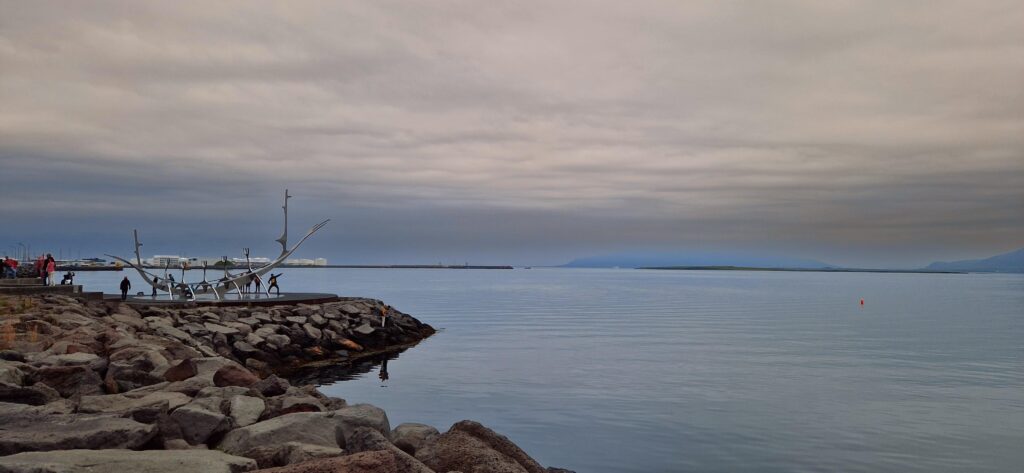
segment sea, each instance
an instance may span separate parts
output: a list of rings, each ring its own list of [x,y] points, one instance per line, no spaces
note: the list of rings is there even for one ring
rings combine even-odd
[[[437,328],[438,333],[406,351],[348,367],[336,367],[310,376],[326,394],[384,408],[393,427],[404,422],[429,423],[443,432],[460,419],[475,419],[512,440],[542,464],[584,472],[1024,472],[1024,274],[926,274],[538,268],[505,270],[441,269],[284,269],[280,282],[284,290],[377,298]],[[77,280],[89,289],[115,293],[123,273],[79,272]]]

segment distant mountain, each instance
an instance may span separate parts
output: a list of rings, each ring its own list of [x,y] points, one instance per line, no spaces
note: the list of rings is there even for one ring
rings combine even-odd
[[[678,266],[728,266],[770,268],[789,268],[812,269],[828,268],[833,266],[814,260],[774,256],[769,256],[738,252],[627,252],[608,255],[582,258],[571,261],[561,267],[590,268],[606,268],[617,267],[628,268]]]
[[[952,262],[936,262],[929,265],[924,269],[931,270],[954,271],[988,272],[1024,273],[1024,248],[1018,250],[984,259],[954,261]]]

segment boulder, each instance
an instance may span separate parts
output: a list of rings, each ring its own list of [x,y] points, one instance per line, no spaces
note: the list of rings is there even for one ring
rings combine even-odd
[[[393,454],[399,470],[404,473],[433,473],[435,472],[415,458],[394,445],[382,434],[378,431],[367,427],[361,427],[356,429],[348,439],[348,450],[352,452],[383,451],[387,451]]]
[[[23,364],[15,362],[0,361],[0,382],[19,386],[24,384],[25,380],[25,373],[20,368]]]
[[[416,458],[435,471],[448,471],[457,470],[469,473],[478,472],[509,473],[547,473],[544,468],[508,439],[476,422],[463,420],[457,423],[447,432],[426,443],[416,453]]]
[[[211,436],[227,431],[231,426],[231,420],[226,416],[210,408],[210,406],[200,402],[194,402],[174,410],[169,417],[178,424],[182,438],[192,445],[204,444]]]
[[[41,382],[56,390],[64,397],[70,397],[76,394],[86,395],[103,394],[103,381],[97,373],[85,366],[50,366],[38,369],[33,376],[37,383]]]
[[[364,427],[370,428],[379,432],[385,437],[389,435],[391,430],[388,419],[385,412],[378,407],[368,404],[355,404],[332,412],[337,419],[341,428],[342,438],[346,443],[347,440],[357,428]],[[342,448],[347,448],[345,443],[341,443]]]
[[[203,324],[206,329],[214,333],[219,333],[227,336],[239,334],[239,330],[235,328],[209,322]]]
[[[295,442],[287,442],[282,444],[274,444],[257,447],[245,453],[245,457],[255,459],[260,468],[268,468],[288,465],[321,458],[339,457],[346,452],[340,448],[306,444]]]
[[[393,454],[386,451],[372,451],[338,457],[313,460],[281,467],[258,470],[258,473],[397,473],[404,472],[399,469]]]
[[[237,455],[241,455],[256,447],[275,443],[294,442],[330,447],[338,447],[342,432],[338,420],[334,418],[333,413],[297,413],[284,415],[233,430],[227,433],[217,448],[226,452]]]
[[[317,328],[313,325],[309,323],[301,325],[304,331],[306,336],[315,341],[320,339],[322,335],[321,330]]]
[[[247,387],[253,385],[260,379],[247,369],[238,365],[227,365],[217,370],[213,377],[214,385],[219,386],[240,386]]]
[[[124,394],[117,394],[93,396],[82,396],[78,410],[83,413],[114,413],[126,415],[138,421],[145,423],[155,422],[154,414],[157,416],[187,404],[191,401],[190,397],[181,393],[160,391],[139,396],[131,396]]]
[[[60,399],[60,394],[44,384],[23,387],[18,385],[2,382],[0,382],[0,402],[34,405],[43,405],[56,400]]]
[[[196,376],[198,372],[195,361],[191,359],[184,359],[179,363],[168,368],[164,373],[164,379],[168,381],[181,381]]]
[[[265,403],[262,399],[255,397],[240,395],[230,398],[229,405],[229,412],[236,426],[243,427],[256,423],[262,415],[266,407]]]
[[[189,450],[157,450],[139,451],[112,449],[105,450],[68,450],[57,452],[27,452],[0,458],[0,473],[80,473],[103,472],[160,473],[199,472],[210,473],[237,473],[251,471],[257,467],[255,461],[215,451]]]
[[[417,449],[440,434],[436,428],[428,425],[416,423],[403,423],[393,429],[391,433],[390,438],[394,445],[411,455],[415,455]]]
[[[43,451],[73,449],[95,449],[138,448],[147,443],[156,434],[156,426],[139,423],[133,420],[111,415],[65,414],[42,414],[29,411],[0,411],[0,455],[7,455],[27,451]]]
[[[280,378],[275,375],[271,375],[264,379],[257,382],[250,386],[250,388],[259,392],[264,396],[268,397],[277,396],[285,393],[290,386],[290,384],[285,380]]]
[[[145,386],[156,384],[162,382],[163,378],[150,373],[155,368],[150,360],[143,358],[132,361],[124,361],[112,362],[108,367],[104,382],[108,392],[113,393],[125,392]]]

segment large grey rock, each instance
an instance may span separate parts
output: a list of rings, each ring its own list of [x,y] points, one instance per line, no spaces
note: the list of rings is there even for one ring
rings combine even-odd
[[[369,335],[373,333],[376,329],[376,327],[371,327],[368,323],[364,323],[353,329],[353,332],[357,333],[361,335]]]
[[[0,383],[6,383],[18,386],[24,384],[25,376],[24,372],[21,370],[20,366],[24,366],[20,363],[0,360]]]
[[[239,333],[239,330],[235,328],[209,322],[204,323],[204,327],[208,330],[215,333],[221,333],[225,335],[234,335]]]
[[[140,447],[150,440],[156,433],[156,426],[139,423],[133,420],[111,415],[61,414],[46,415],[27,411],[15,412],[0,412],[0,455],[8,455],[25,451],[42,451],[72,449],[97,449],[136,448]]]
[[[468,473],[546,473],[545,469],[507,438],[476,422],[470,421],[460,421],[445,433],[428,442],[416,451],[416,458],[435,471],[462,471]]]
[[[309,323],[305,323],[302,327],[308,337],[314,340],[317,340],[321,338],[322,334],[321,330],[317,328],[313,325]]]
[[[27,452],[0,458],[0,473],[86,473],[109,472],[138,473],[173,473],[192,472],[215,473],[237,473],[255,470],[257,466],[255,460],[229,455],[218,451],[200,450],[158,450],[138,451],[114,449],[105,450],[68,450],[57,452]]]
[[[159,391],[139,396],[137,392],[136,395],[117,394],[92,396],[83,396],[79,405],[79,412],[88,413],[116,413],[127,414],[139,421],[135,413],[141,411],[151,411],[154,407],[159,411],[167,412],[187,404],[192,400],[189,396],[181,393]]]
[[[351,452],[384,451],[388,451],[394,455],[399,471],[406,473],[434,473],[434,471],[415,458],[391,443],[386,437],[376,430],[365,427],[356,428],[348,440],[347,449]]]
[[[95,371],[83,366],[49,366],[37,370],[33,375],[35,379],[58,391],[62,397],[71,397],[77,394],[86,395],[103,394],[103,381]]]
[[[338,420],[330,413],[295,413],[278,417],[233,430],[227,433],[217,448],[231,454],[241,455],[254,448],[271,443],[295,442],[328,447],[338,447],[342,432]]]
[[[212,436],[228,430],[231,426],[231,419],[201,402],[194,402],[173,411],[169,416],[178,424],[183,439],[192,445],[204,444]]]
[[[356,404],[331,412],[337,417],[343,437],[346,441],[358,427],[367,427],[379,432],[385,437],[390,434],[390,425],[386,413],[378,407],[368,404]],[[340,444],[344,449],[346,444]]]
[[[411,455],[415,455],[416,450],[429,441],[440,435],[439,431],[435,428],[426,424],[412,423],[403,423],[393,429],[391,433],[390,438],[393,444],[407,453]]]
[[[229,405],[230,416],[234,419],[235,424],[239,427],[244,427],[256,423],[264,411],[266,407],[265,403],[262,399],[255,397],[240,395],[230,398]]]
[[[339,448],[293,442],[286,442],[282,444],[274,444],[257,447],[248,451],[243,456],[256,460],[260,468],[269,468],[283,466],[324,458],[337,457],[345,454],[345,451]]]
[[[0,402],[34,405],[43,405],[61,398],[59,393],[45,385],[25,386],[25,387],[0,381]]]

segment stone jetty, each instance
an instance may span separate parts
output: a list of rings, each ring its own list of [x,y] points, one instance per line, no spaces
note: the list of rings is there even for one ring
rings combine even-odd
[[[384,410],[369,404],[349,404],[343,399],[323,395],[312,385],[294,386],[286,378],[290,371],[312,363],[340,363],[413,345],[435,332],[430,326],[392,308],[381,326],[382,301],[359,298],[340,298],[337,302],[259,307],[178,307],[136,306],[51,294],[0,298],[0,473],[115,471],[159,473],[188,471],[205,472],[452,472],[541,473],[567,470],[542,467],[507,438],[474,421],[459,421],[444,433],[424,424],[403,424],[392,428]]]

